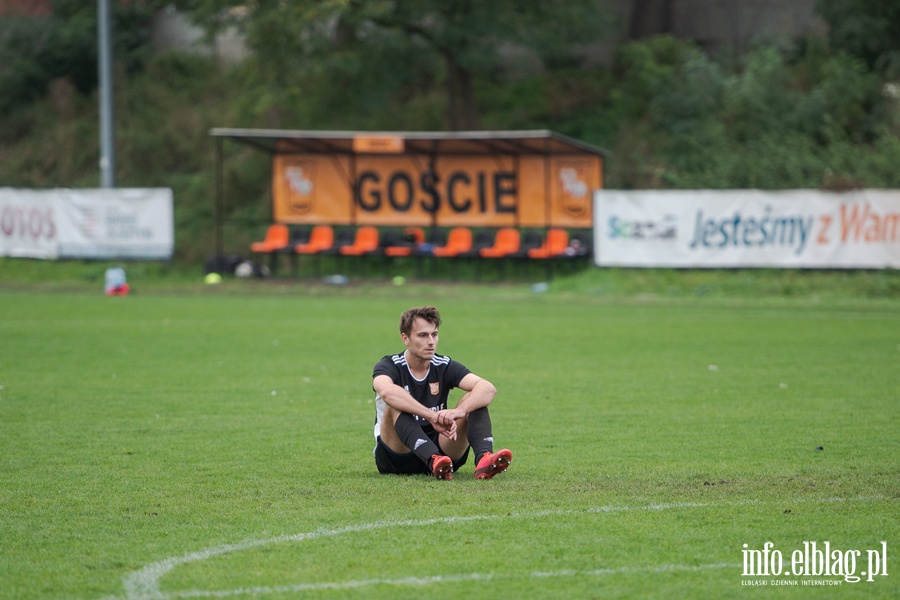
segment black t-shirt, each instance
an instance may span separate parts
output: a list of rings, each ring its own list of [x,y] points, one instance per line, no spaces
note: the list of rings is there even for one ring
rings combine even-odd
[[[374,366],[373,377],[387,374],[396,385],[404,388],[422,405],[436,412],[446,409],[449,393],[454,388],[458,387],[463,378],[470,373],[468,368],[447,356],[435,354],[432,358],[427,375],[421,380],[415,378],[408,367],[405,352],[398,354],[385,356]],[[376,411],[375,436],[379,436],[381,419],[384,409],[384,402],[376,393]],[[417,416],[427,434],[432,429],[431,424]]]

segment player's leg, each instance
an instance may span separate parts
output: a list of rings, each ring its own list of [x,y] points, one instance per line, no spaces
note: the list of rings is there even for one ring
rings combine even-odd
[[[429,471],[427,466],[417,456],[410,452],[402,453],[395,452],[386,446],[380,436],[376,440],[376,446],[373,453],[377,469],[380,474],[406,475],[427,474]]]
[[[384,444],[393,451],[399,454],[403,454],[411,452],[410,448],[401,440],[396,428],[396,421],[401,413],[389,406],[386,406],[384,412],[380,425],[380,436]]]
[[[465,464],[465,459],[467,458],[470,445],[467,435],[467,428],[468,418],[456,420],[457,430],[457,435],[455,441],[443,436],[439,437],[438,442],[443,453],[453,459],[455,469]]]
[[[398,456],[413,454],[428,468],[423,472],[430,472],[440,479],[452,479],[452,459],[442,455],[440,448],[425,433],[418,421],[412,415],[398,411],[388,406],[385,410],[381,423],[380,436],[381,441],[388,451],[385,456],[393,455],[394,463],[400,462]]]
[[[442,448],[446,454],[452,457],[460,456],[466,450],[465,446],[471,446],[474,453],[476,466],[475,477],[481,479],[489,479],[508,468],[512,458],[511,452],[507,448],[494,453],[491,418],[487,406],[470,412],[467,417],[457,421],[457,440],[440,440]],[[466,394],[460,399],[461,403],[466,398]]]

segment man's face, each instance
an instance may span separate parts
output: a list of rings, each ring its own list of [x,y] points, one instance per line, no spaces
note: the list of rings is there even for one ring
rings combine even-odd
[[[438,341],[438,329],[435,324],[429,322],[421,318],[416,318],[413,323],[409,335],[403,334],[402,337],[404,343],[407,347],[410,354],[415,357],[422,360],[430,361],[435,354]]]

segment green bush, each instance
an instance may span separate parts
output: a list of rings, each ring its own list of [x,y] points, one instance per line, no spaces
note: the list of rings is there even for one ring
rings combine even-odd
[[[52,75],[39,58],[45,50],[53,35],[53,29],[46,26],[43,19],[14,16],[0,19],[0,115],[7,115],[14,109],[39,97],[43,94]]]
[[[60,78],[68,79],[81,94],[88,94],[96,88],[98,79],[97,56],[97,11],[95,3],[87,3],[77,0],[55,0],[52,4],[53,14],[48,17],[11,16],[0,19],[0,115],[5,115],[26,105],[45,94],[51,81]],[[113,55],[126,73],[140,72],[149,54],[150,7],[140,3],[123,3],[113,2],[111,8]]]

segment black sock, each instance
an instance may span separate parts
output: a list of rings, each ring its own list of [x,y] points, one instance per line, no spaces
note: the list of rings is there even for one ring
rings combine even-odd
[[[475,454],[476,466],[483,454],[492,452],[493,444],[491,421],[487,407],[483,407],[468,414],[467,427],[467,439]]]
[[[421,426],[411,414],[407,413],[401,413],[398,417],[395,424],[395,430],[399,438],[407,448],[408,448],[428,465],[431,466],[431,459],[434,454],[440,454],[440,450],[438,446],[428,438]]]

